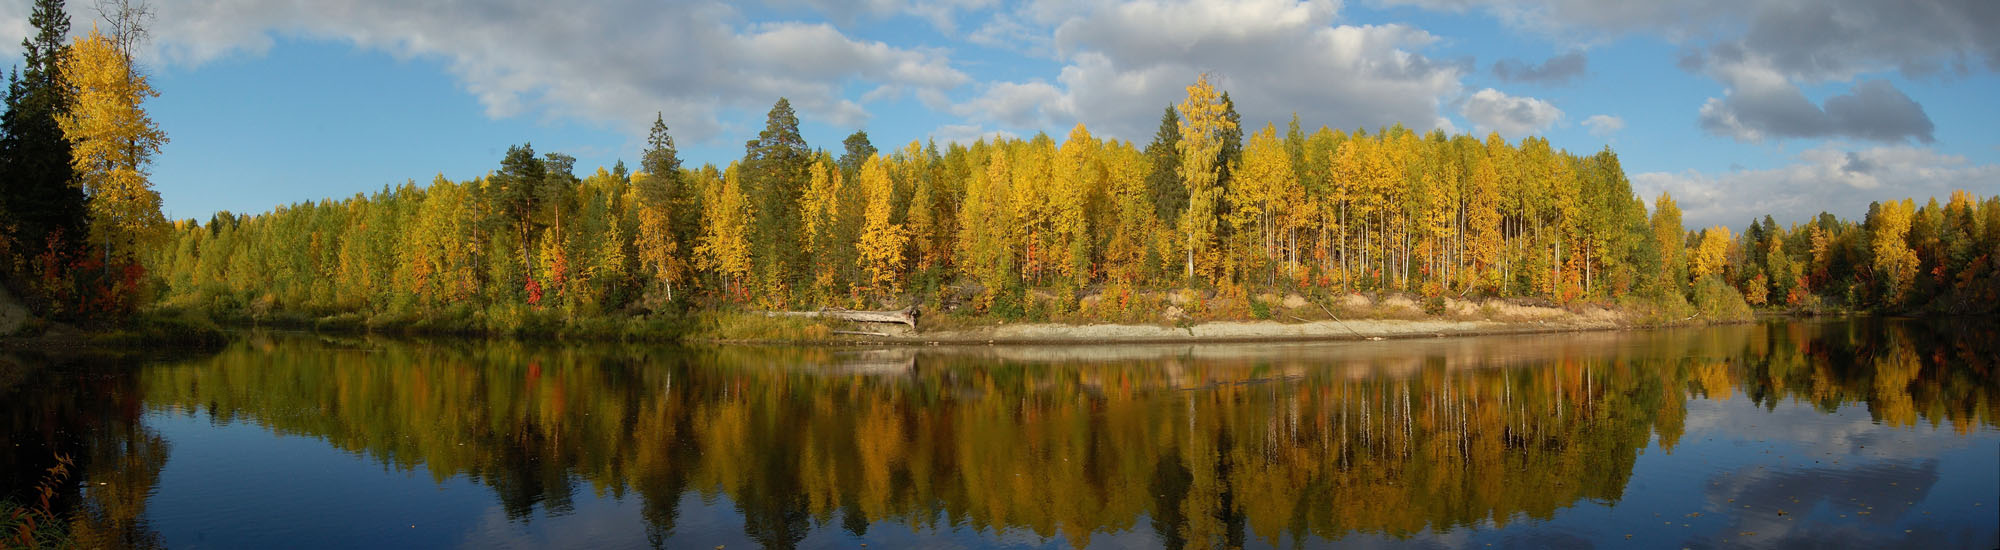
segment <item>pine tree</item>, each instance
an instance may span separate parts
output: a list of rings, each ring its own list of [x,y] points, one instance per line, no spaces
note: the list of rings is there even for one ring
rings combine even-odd
[[[798,200],[807,182],[806,173],[811,161],[809,150],[798,129],[799,121],[788,100],[780,98],[767,115],[767,125],[756,140],[746,143],[746,156],[742,166],[744,190],[751,201],[754,217],[751,225],[753,270],[773,303],[784,304],[791,300],[790,292],[799,287],[806,267],[800,242]]]
[[[838,168],[845,177],[851,179],[858,175],[861,168],[868,160],[874,158],[878,151],[872,144],[869,137],[865,131],[856,131],[843,140],[843,153],[838,160]]]

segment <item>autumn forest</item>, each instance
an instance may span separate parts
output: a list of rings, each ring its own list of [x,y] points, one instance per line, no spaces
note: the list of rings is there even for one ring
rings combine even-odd
[[[807,145],[790,102],[779,98],[740,161],[684,166],[665,120],[655,119],[636,171],[620,164],[579,177],[573,156],[514,145],[487,175],[460,182],[438,177],[365,194],[284,205],[260,214],[217,213],[208,220],[163,220],[145,168],[166,138],[139,105],[154,93],[131,66],[125,38],[96,32],[65,45],[68,24],[41,4],[26,70],[11,79],[5,129],[4,266],[10,286],[43,314],[57,318],[117,315],[153,308],[202,312],[220,319],[496,334],[639,324],[731,309],[923,308],[996,319],[1099,319],[1147,294],[1186,289],[1219,298],[1221,317],[1269,317],[1255,296],[1276,292],[1324,296],[1362,291],[1425,298],[1508,297],[1560,304],[1594,303],[1655,313],[1649,320],[1746,315],[1745,305],[1795,311],[1981,312],[2000,302],[2000,198],[1954,193],[1943,202],[1882,197],[1860,221],[1834,217],[1687,229],[1672,196],[1639,197],[1610,148],[1583,155],[1555,148],[1546,139],[1418,133],[1403,127],[1308,130],[1296,116],[1285,126],[1244,127],[1229,95],[1200,75],[1164,114],[1149,144],[1097,138],[1081,123],[1063,136],[940,144],[917,141],[883,151],[857,131],[835,152]]]

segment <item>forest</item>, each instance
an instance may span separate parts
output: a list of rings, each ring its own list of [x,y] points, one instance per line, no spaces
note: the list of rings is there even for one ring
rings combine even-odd
[[[1861,222],[1826,215],[1784,227],[1767,217],[1738,232],[1722,226],[1688,231],[1668,194],[1649,203],[1635,196],[1614,151],[1579,155],[1552,148],[1547,140],[1419,134],[1404,128],[1304,131],[1296,118],[1281,132],[1272,124],[1244,136],[1232,101],[1201,78],[1164,114],[1156,137],[1147,145],[1096,138],[1080,124],[1059,142],[1048,135],[943,146],[915,141],[885,154],[861,131],[844,140],[839,155],[807,147],[790,104],[780,98],[742,159],[723,166],[683,167],[664,121],[656,119],[637,172],[620,165],[577,178],[572,157],[516,145],[485,177],[408,183],[369,195],[294,204],[256,215],[221,213],[204,223],[180,220],[149,260],[163,303],[256,318],[296,315],[374,325],[410,325],[504,332],[542,323],[717,309],[879,308],[917,304],[1015,320],[1077,311],[1084,296],[1120,303],[1144,292],[1192,287],[1249,304],[1255,291],[1521,297],[1564,303],[1662,304],[1685,311],[1691,302],[1732,301],[1788,309],[1966,312],[1992,308],[2000,231],[2000,198],[1954,193],[1946,202],[1880,201]]]
[[[1305,128],[1295,115],[1286,127],[1244,128],[1232,99],[1201,74],[1164,113],[1149,144],[1097,138],[1081,123],[1064,135],[878,149],[862,130],[832,151],[807,145],[789,101],[779,98],[740,161],[684,166],[665,120],[656,117],[636,171],[619,164],[579,177],[573,156],[516,145],[483,177],[406,183],[368,194],[283,205],[259,214],[216,213],[207,220],[164,220],[146,168],[167,138],[140,105],[156,94],[130,61],[130,23],[64,43],[69,24],[60,0],[39,0],[31,21],[40,32],[24,42],[27,70],[11,76],[0,151],[1,279],[40,315],[51,319],[112,318],[144,311],[194,312],[226,321],[489,334],[652,331],[717,311],[919,307],[971,319],[1091,321],[1149,319],[1164,293],[1199,294],[1212,305],[1209,318],[1270,318],[1267,295],[1381,293],[1418,297],[1434,312],[1443,299],[1504,298],[1565,305],[1598,303],[1669,321],[1747,315],[1746,305],[1799,312],[1866,311],[1955,314],[1989,312],[2000,302],[2000,198],[1955,192],[1945,201],[1884,200],[1857,221],[1826,214],[1783,227],[1767,216],[1736,231],[1724,226],[1688,230],[1671,196],[1637,197],[1613,150],[1574,154],[1535,136],[1518,140],[1384,128]]]

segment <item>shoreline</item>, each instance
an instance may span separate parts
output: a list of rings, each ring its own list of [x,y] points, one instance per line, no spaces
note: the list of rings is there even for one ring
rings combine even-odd
[[[1291,323],[1272,321],[1214,321],[1182,326],[1103,323],[1081,324],[1043,323],[1007,324],[918,332],[902,327],[889,327],[886,336],[846,335],[814,340],[715,339],[700,342],[717,345],[890,346],[973,346],[996,345],[1060,346],[1338,342],[1396,340],[1607,331],[1646,328],[1659,328],[1676,325],[1636,325],[1617,320],[1592,320],[1568,319],[1559,321],[1423,320],[1370,318],[1345,321],[1311,321]],[[1714,321],[1698,325],[1722,324]]]
[[[1621,324],[1500,322],[1496,321],[1420,321],[1389,319],[1363,319],[1344,323],[1320,321],[1301,323],[1222,321],[1180,327],[1110,324],[1068,325],[1047,323],[1012,325],[944,331],[938,333],[884,338],[860,338],[854,342],[868,344],[935,345],[1080,345],[1275,343],[1366,341],[1620,330],[1633,327]]]
[[[1063,346],[1343,342],[1539,334],[1716,325],[1750,320],[1699,319],[1659,321],[1628,310],[1599,306],[1564,308],[1514,304],[1488,305],[1483,311],[1467,306],[1443,315],[1426,315],[1409,308],[1350,308],[1350,318],[1288,315],[1292,321],[1241,319],[1181,320],[1172,324],[1137,322],[1010,322],[983,316],[949,316],[914,327],[894,324],[789,320],[752,312],[721,313],[706,322],[733,325],[747,320],[749,329],[730,334],[723,330],[654,331],[619,322],[570,333],[501,335],[367,329],[359,326],[290,326],[292,330],[322,335],[375,335],[399,338],[505,339],[556,343],[597,341],[668,345],[861,347],[1030,345]],[[58,324],[43,334],[0,337],[0,350],[61,355],[104,355],[158,347],[212,349],[234,340],[247,331],[285,327],[285,323],[245,325],[209,322],[184,315],[154,315],[151,330],[103,327],[81,329]],[[768,319],[779,319],[777,324],[762,324]]]

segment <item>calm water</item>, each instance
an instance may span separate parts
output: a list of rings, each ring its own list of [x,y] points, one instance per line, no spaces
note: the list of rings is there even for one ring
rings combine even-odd
[[[26,358],[0,358],[0,490],[18,497],[56,452],[78,456],[82,473],[62,500],[87,546],[244,547],[950,548],[1365,547],[1850,547],[1991,548],[2000,545],[2000,325],[1877,321],[1787,322],[1706,329],[1299,345],[848,350],[577,347],[254,335],[218,355],[127,365],[26,365]]]

